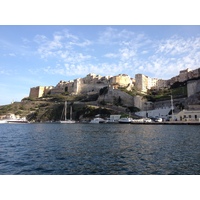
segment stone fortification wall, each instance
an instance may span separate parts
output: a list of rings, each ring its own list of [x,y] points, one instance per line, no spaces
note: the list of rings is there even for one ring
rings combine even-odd
[[[193,81],[188,81],[187,84],[187,89],[188,97],[192,96],[193,95],[198,92],[200,92],[200,80],[191,80]]]
[[[136,74],[135,77],[135,84],[136,88],[140,91],[145,92],[147,91],[147,89],[155,88],[156,89],[162,88],[169,87],[175,83],[176,82],[183,82],[191,79],[198,78],[200,77],[200,68],[194,70],[188,69],[186,69],[179,72],[179,75],[175,76],[168,80],[164,80],[155,78],[151,78],[142,74]]]
[[[136,95],[134,98],[134,106],[140,109],[140,110],[144,110],[145,108],[146,99],[145,101],[142,97],[143,96]]]
[[[119,74],[119,75],[111,77],[110,80],[110,84],[114,87],[112,88],[117,89],[119,87],[127,87],[128,85],[131,86],[133,85],[133,80],[130,78],[131,77],[125,74]]]
[[[64,81],[60,81],[56,86],[56,87],[51,90],[51,94],[55,95],[56,94],[60,94],[65,92],[65,87],[67,86],[68,82]]]
[[[122,91],[114,89],[111,87],[109,87],[107,94],[99,96],[98,101],[99,102],[104,101],[108,103],[113,103],[111,104],[115,103],[116,99],[117,101],[120,96],[121,102],[124,106],[134,106],[134,97],[133,97]]]
[[[29,97],[32,98],[37,98],[41,97],[45,95],[54,88],[52,87],[54,86],[38,86],[36,87],[30,88],[30,90]]]
[[[135,77],[135,84],[136,88],[140,91],[145,92],[147,91],[148,83],[148,77],[142,74],[136,74]]]
[[[109,77],[105,77],[105,76],[103,77],[98,75],[92,74],[87,75],[85,78],[79,80],[78,88],[77,93],[86,94],[92,92],[99,92],[100,89],[109,85],[110,81],[109,82]]]
[[[171,79],[168,80],[168,84],[171,85],[175,83],[176,82],[183,82],[189,80],[189,79],[198,78],[200,77],[200,68],[194,70],[188,69],[180,71],[179,75],[171,78]]]
[[[94,74],[88,74],[85,78],[76,79],[72,81],[61,81],[54,87],[46,87],[40,86],[30,89],[29,97],[34,98],[41,97],[46,94],[51,90],[51,94],[59,94],[67,92],[70,94],[82,94],[90,92],[98,92],[102,88],[108,86],[112,86],[113,89],[117,89],[120,87],[127,87],[126,90],[131,90],[134,84],[138,90],[142,92],[147,92],[147,90],[153,87],[158,89],[160,88],[167,87],[178,81],[180,82],[194,78],[200,78],[200,68],[194,70],[190,70],[188,69],[180,71],[180,74],[168,80],[164,80],[155,78],[151,78],[142,74],[135,74],[135,80],[131,78],[125,74],[120,74],[116,76],[112,77],[108,76],[102,76]],[[198,83],[194,81],[195,82],[188,81],[188,97],[195,93],[200,91],[200,87]],[[136,104],[138,108],[142,108],[144,106],[140,103],[136,97]]]
[[[103,77],[98,75],[92,74],[88,74],[86,77],[73,80],[74,81],[67,81],[69,82],[64,81],[60,81],[57,85],[51,92],[51,94],[57,94],[67,92],[70,94],[82,94],[90,92],[99,92],[99,88],[100,90],[101,88],[109,85],[110,81],[109,82],[109,77]]]
[[[39,86],[37,87],[30,88],[30,90],[29,97],[32,98],[36,98],[40,97],[40,93],[39,90],[40,92],[40,87]]]
[[[92,92],[93,92],[96,93],[94,92],[98,93],[101,88],[108,86],[109,85],[101,84],[82,84],[81,86],[80,93],[85,94]]]

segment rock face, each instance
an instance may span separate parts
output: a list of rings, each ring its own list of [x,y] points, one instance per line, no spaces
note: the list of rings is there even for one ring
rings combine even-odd
[[[98,102],[100,102],[104,101],[108,103],[115,104],[119,104],[120,106],[120,104],[124,106],[134,106],[134,97],[120,90],[111,88],[112,87],[109,87],[107,93],[105,94],[100,95],[98,99]]]

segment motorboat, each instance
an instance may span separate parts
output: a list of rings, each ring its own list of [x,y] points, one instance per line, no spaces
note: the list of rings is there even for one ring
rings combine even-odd
[[[121,118],[117,121],[120,123],[131,123],[133,119],[129,117],[125,117],[127,118]]]
[[[7,120],[0,120],[0,124],[4,124],[7,123]]]
[[[95,118],[89,122],[92,123],[96,123],[94,124],[99,123],[106,123],[106,120],[103,119],[99,117],[97,117]]]
[[[29,123],[29,122],[26,118],[26,117],[19,118],[21,117],[14,115],[16,114],[8,114],[6,117],[0,120],[0,124],[11,123]]]
[[[7,120],[7,123],[14,123],[12,124],[20,123],[20,124],[24,123],[28,123],[30,122],[23,118],[19,119],[11,119]]]

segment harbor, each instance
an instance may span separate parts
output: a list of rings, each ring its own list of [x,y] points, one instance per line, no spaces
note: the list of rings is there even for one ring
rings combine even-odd
[[[146,125],[142,124],[123,124],[119,123],[115,124],[83,124],[79,123],[73,124],[57,124],[32,123],[28,124],[6,124],[0,125],[1,129],[0,137],[1,153],[1,158],[0,162],[1,174],[22,175],[31,175],[35,174],[40,175],[115,175],[164,175],[168,174],[175,175],[191,175],[200,174],[200,165],[199,156],[200,148],[199,144],[200,138],[200,131],[199,126],[194,125],[186,126],[181,124],[177,125],[166,126],[159,123],[154,123]]]

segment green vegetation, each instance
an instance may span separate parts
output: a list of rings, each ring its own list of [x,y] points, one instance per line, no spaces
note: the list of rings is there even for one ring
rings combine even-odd
[[[137,90],[136,87],[132,87],[132,90],[127,90],[127,87],[119,87],[118,89],[130,95],[130,96],[134,96],[138,95],[143,96],[144,94]]]
[[[68,88],[65,88],[65,93],[57,95],[52,95],[48,94],[43,97],[39,98],[26,98],[22,99],[22,102],[16,102],[12,104],[4,106],[0,106],[0,115],[4,115],[9,113],[13,113],[22,117],[26,115],[28,120],[32,120],[37,122],[46,121],[55,121],[60,120],[64,105],[64,102],[67,101],[73,105],[73,119],[78,120],[86,118],[86,119],[90,119],[99,113],[103,117],[108,117],[112,114],[119,114],[119,113],[123,116],[128,116],[128,112],[133,113],[141,110],[136,107],[132,106],[128,107],[124,106],[124,99],[120,96],[113,96],[113,102],[111,103],[106,102],[104,99],[100,102],[97,101],[100,95],[106,95],[109,89],[108,87],[104,87],[99,90],[99,93],[91,93],[91,95],[68,95]],[[134,96],[139,95],[145,97],[148,101],[155,102],[165,100],[170,100],[172,94],[173,99],[178,98],[187,97],[187,88],[186,83],[181,83],[177,82],[172,85],[170,89],[167,88],[158,90],[149,89],[146,95],[145,95],[137,90],[134,86],[131,91],[126,90],[129,87],[124,87],[118,88],[122,91],[125,92],[129,95]],[[180,103],[175,105],[178,109],[183,109],[184,105]],[[99,103],[99,106],[91,106],[98,103]],[[74,102],[78,102],[79,100],[79,104],[75,104]],[[69,117],[69,109],[68,111],[68,119]]]
[[[182,85],[175,84],[171,89],[165,88],[166,89],[154,90],[155,89],[148,90],[147,95],[144,97],[149,101],[155,102],[157,101],[170,100],[172,94],[173,98],[178,98],[187,97],[187,87],[186,85]],[[176,87],[174,86],[176,85]]]
[[[76,117],[79,118],[82,114],[82,117],[87,118],[92,118],[96,115],[100,114],[102,118],[103,117],[109,117],[111,114],[111,110],[104,108],[93,106],[86,106],[81,109],[77,111]]]

